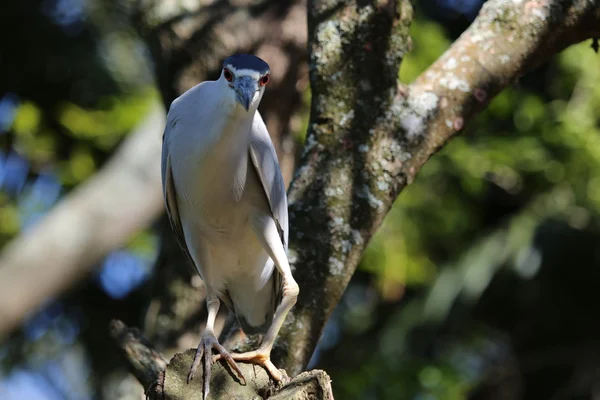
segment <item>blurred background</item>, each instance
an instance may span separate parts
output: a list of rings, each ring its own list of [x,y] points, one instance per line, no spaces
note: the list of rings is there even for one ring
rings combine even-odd
[[[600,279],[600,59],[587,42],[569,48],[503,92],[452,142],[426,164],[413,184],[403,191],[366,253],[339,306],[329,322],[308,368],[324,368],[332,376],[334,393],[338,399],[525,399],[529,400],[600,399],[600,299],[597,288]],[[146,121],[153,115],[162,115],[175,93],[198,83],[183,72],[172,83],[164,83],[171,67],[193,64],[192,50],[169,63],[155,61],[173,39],[152,35],[167,18],[160,7],[189,7],[188,2],[78,0],[6,0],[0,6],[0,250],[39,223],[45,215],[81,185],[89,184],[132,135],[148,129],[146,140],[160,142],[163,125]],[[204,313],[201,283],[185,265],[171,268],[180,256],[158,211],[119,248],[111,252],[63,291],[28,312],[23,323],[0,341],[0,400],[142,399],[142,388],[129,374],[107,332],[112,317],[142,328],[165,355],[196,345]],[[273,66],[279,56],[288,61],[270,90],[295,91],[286,111],[266,96],[261,107],[281,156],[288,181],[305,136],[310,98],[306,72],[305,19],[290,28],[296,46],[266,41],[245,46],[266,58]],[[412,25],[413,51],[405,57],[398,78],[408,84],[437,59],[474,19],[483,1],[425,0],[415,2],[416,17]],[[218,10],[210,3],[206,7],[218,13],[235,12],[235,5]],[[216,66],[204,66],[203,74],[214,79]]]

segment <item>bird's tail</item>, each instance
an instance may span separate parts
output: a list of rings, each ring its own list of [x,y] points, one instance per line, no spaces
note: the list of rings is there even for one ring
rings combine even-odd
[[[238,321],[241,327],[244,332],[249,335],[258,334],[265,334],[269,327],[273,317],[272,315],[270,319],[268,319],[263,324],[258,326],[254,326],[249,323],[248,322],[245,317],[241,315],[236,313]]]
[[[230,287],[229,292],[233,304],[233,308],[241,327],[246,334],[265,334],[273,321],[274,313],[278,303],[281,283],[279,271],[275,270],[269,280],[262,289],[257,292],[253,285],[243,282],[235,287]]]

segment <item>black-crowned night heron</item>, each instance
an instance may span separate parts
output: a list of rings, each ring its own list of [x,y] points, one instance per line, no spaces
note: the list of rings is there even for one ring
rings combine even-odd
[[[288,217],[286,192],[276,153],[263,120],[257,109],[269,79],[269,65],[260,58],[250,55],[233,55],[225,60],[219,80],[202,82],[174,100],[168,113],[162,148],[162,179],[167,213],[179,243],[205,283],[207,296],[208,319],[187,380],[191,379],[204,355],[204,398],[208,394],[213,348],[219,353],[214,359],[223,358],[244,379],[235,361],[245,361],[263,365],[274,379],[281,380],[282,374],[269,359],[277,335],[289,311],[296,302],[299,288],[292,275],[287,257]],[[235,315],[245,333],[266,333],[258,349],[247,353],[229,353],[218,341],[213,331],[215,319],[222,300]]]

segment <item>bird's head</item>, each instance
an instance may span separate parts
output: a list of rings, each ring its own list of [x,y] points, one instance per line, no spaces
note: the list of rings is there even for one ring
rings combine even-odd
[[[238,54],[231,56],[224,60],[223,67],[219,81],[230,90],[229,94],[238,106],[243,108],[247,112],[251,110],[256,110],[264,92],[266,86],[270,79],[270,72],[269,65],[264,61],[258,57],[246,54]]]

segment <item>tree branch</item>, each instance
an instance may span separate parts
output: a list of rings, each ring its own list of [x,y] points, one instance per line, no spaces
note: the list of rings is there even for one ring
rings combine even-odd
[[[313,93],[310,124],[305,152],[290,189],[290,255],[301,290],[299,300],[286,322],[277,342],[274,362],[294,375],[306,366],[329,316],[337,304],[367,245],[401,190],[412,181],[423,164],[455,135],[503,88],[565,47],[597,34],[600,29],[600,3],[596,0],[488,1],[472,25],[441,58],[408,87],[396,85],[396,77],[401,57],[409,49],[408,26],[411,19],[410,5],[404,1],[343,2],[330,0],[312,2],[309,7],[310,76]]]
[[[111,335],[121,350],[133,373],[146,389],[146,396],[152,400],[175,400],[179,399],[194,400],[202,400],[202,374],[198,374],[193,381],[187,384],[187,375],[195,354],[195,349],[190,349],[173,357],[168,365],[137,329],[127,327],[120,321],[112,321],[110,327]],[[238,363],[247,381],[243,386],[224,361],[213,364],[211,383],[211,399],[252,399],[257,398],[275,400],[333,400],[330,378],[325,372],[318,370],[303,373],[285,383],[274,383],[263,368],[246,363]]]
[[[309,6],[310,79],[313,93],[309,130],[305,151],[289,192],[289,207],[291,232],[289,258],[295,269],[294,274],[300,286],[300,295],[297,304],[287,319],[273,353],[276,365],[283,367],[291,374],[299,373],[308,362],[327,319],[337,304],[351,277],[369,239],[381,223],[393,200],[391,192],[397,193],[405,178],[396,174],[386,174],[383,170],[403,163],[405,154],[397,154],[395,114],[390,111],[397,89],[396,83],[401,59],[411,46],[407,31],[413,15],[409,1],[369,2],[338,2],[334,0],[314,2]],[[380,192],[390,192],[386,200]]]
[[[410,122],[416,119],[424,124],[418,124],[422,140],[406,167],[410,180],[426,160],[455,135],[504,88],[517,80],[525,73],[532,70],[566,47],[600,34],[600,2],[584,0],[571,1],[565,0],[519,1],[496,0],[485,3],[479,15],[473,23],[449,49],[410,86],[408,95],[398,99],[394,107],[406,110],[404,114],[400,114],[401,124],[409,137],[419,133]],[[423,100],[430,100],[433,107],[423,109]]]
[[[224,360],[213,364],[211,375],[211,392],[210,397],[216,400],[221,399],[249,399],[260,398],[274,400],[302,400],[306,399],[323,400],[333,400],[330,377],[323,371],[314,370],[301,374],[283,384],[272,381],[264,369],[248,363],[237,363],[246,379],[246,385],[241,384],[238,379],[232,372]],[[176,354],[171,360],[165,374],[164,385],[164,399],[169,400],[181,399],[192,400],[202,400],[202,377],[196,378],[188,384],[186,378],[195,353],[195,349],[190,349],[183,353]]]
[[[128,137],[102,170],[63,199],[38,225],[7,243],[0,256],[0,341],[21,323],[28,314],[38,309],[47,301],[57,296],[87,274],[100,259],[110,251],[122,245],[136,232],[145,226],[163,210],[159,170],[161,138],[165,118],[163,109],[157,103],[142,123]]]
[[[159,398],[163,395],[164,379],[164,374],[167,367],[167,363],[162,357],[142,335],[136,328],[128,328],[123,322],[116,320],[112,320],[110,326],[110,335],[115,341],[128,363],[132,372],[146,389],[148,396]]]

